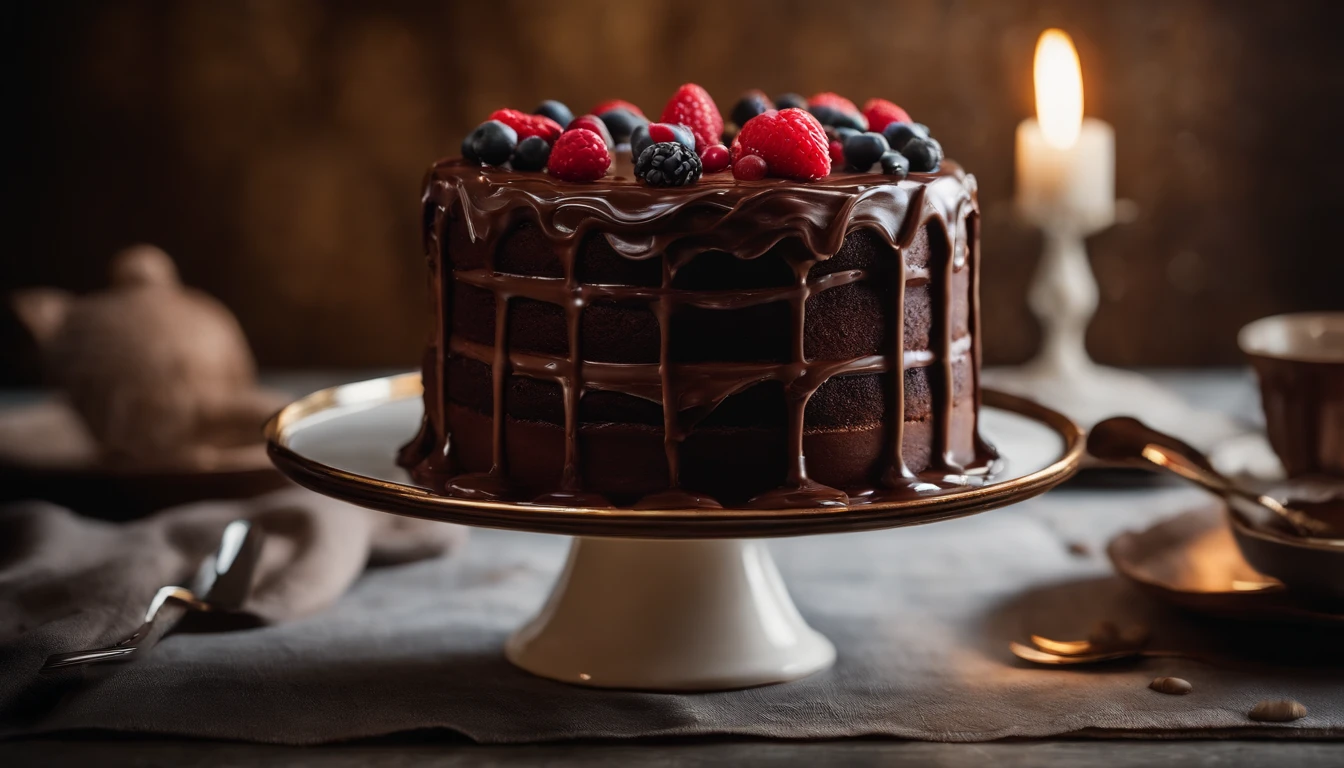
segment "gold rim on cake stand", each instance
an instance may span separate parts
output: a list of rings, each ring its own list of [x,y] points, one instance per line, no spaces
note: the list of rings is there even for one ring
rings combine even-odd
[[[420,374],[411,373],[332,387],[301,398],[276,414],[265,427],[269,455],[278,468],[296,482],[316,492],[358,505],[397,514],[473,526],[579,536],[666,539],[690,539],[792,536],[865,531],[922,524],[960,517],[1016,503],[1042,493],[1068,479],[1077,470],[1084,452],[1083,431],[1065,416],[1033,401],[993,390],[983,390],[983,405],[1009,412],[1044,425],[1060,439],[1063,448],[1051,463],[1024,476],[912,499],[870,503],[838,509],[675,509],[641,510],[622,508],[566,507],[461,499],[439,495],[424,487],[352,473],[303,455],[290,444],[296,429],[314,420],[421,396]],[[409,427],[405,439],[413,435]]]

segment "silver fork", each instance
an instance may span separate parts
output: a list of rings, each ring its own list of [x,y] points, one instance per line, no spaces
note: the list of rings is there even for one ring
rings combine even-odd
[[[160,588],[149,605],[142,623],[132,634],[113,645],[101,648],[55,654],[48,657],[41,671],[46,672],[80,665],[129,660],[149,650],[189,612],[238,611],[249,594],[260,555],[263,538],[261,531],[245,520],[236,520],[226,526],[216,552],[203,561],[189,587],[167,586]]]

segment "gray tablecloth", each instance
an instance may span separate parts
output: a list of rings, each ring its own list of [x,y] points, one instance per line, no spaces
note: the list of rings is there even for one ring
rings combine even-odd
[[[564,739],[736,735],[802,739],[879,735],[928,740],[967,741],[1058,735],[1344,737],[1344,674],[1338,666],[1274,667],[1267,671],[1211,667],[1189,661],[1161,660],[1083,671],[1032,668],[1012,658],[1006,644],[1031,632],[1061,637],[1081,636],[1096,620],[1149,623],[1157,646],[1249,650],[1265,645],[1343,648],[1344,639],[1315,632],[1257,631],[1239,625],[1201,621],[1156,604],[1113,577],[1101,550],[1111,535],[1204,502],[1193,492],[1168,488],[1099,492],[1059,491],[1020,506],[920,528],[774,541],[770,544],[803,615],[838,646],[836,667],[797,683],[724,693],[677,695],[583,689],[532,677],[506,663],[501,650],[505,637],[539,607],[561,566],[568,540],[557,537],[480,530],[459,555],[368,571],[336,605],[316,615],[242,633],[170,636],[147,658],[0,726],[0,736],[91,729],[302,744],[337,741],[422,729],[448,729],[482,742],[503,743]],[[1254,724],[1245,714],[1262,698],[1292,697],[1308,706],[1308,717],[1289,724]],[[1188,696],[1164,696],[1146,687],[1158,674],[1184,677],[1195,685]],[[34,671],[49,649],[20,644],[6,648]]]

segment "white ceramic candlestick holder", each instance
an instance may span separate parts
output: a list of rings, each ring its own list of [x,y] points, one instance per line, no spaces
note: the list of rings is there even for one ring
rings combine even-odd
[[[1088,216],[1045,215],[1022,210],[1023,218],[1041,227],[1044,234],[1043,253],[1028,293],[1028,304],[1042,326],[1042,344],[1036,357],[1021,367],[985,370],[985,382],[993,387],[1049,404],[1085,428],[1113,415],[1132,415],[1159,429],[1177,434],[1196,446],[1206,449],[1242,431],[1227,417],[1193,409],[1186,401],[1147,377],[1134,372],[1098,365],[1088,355],[1085,343],[1086,330],[1098,306],[1098,285],[1088,261],[1085,238],[1112,225],[1117,220],[1113,212]]]

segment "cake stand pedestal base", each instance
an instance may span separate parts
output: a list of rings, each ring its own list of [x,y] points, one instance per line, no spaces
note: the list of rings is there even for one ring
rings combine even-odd
[[[569,683],[599,687],[663,691],[700,691],[732,689],[796,680],[831,666],[835,658],[835,647],[801,618],[763,541],[738,539],[696,540],[665,540],[579,537],[574,540],[563,573],[541,612],[506,642],[508,660],[533,674]]]

